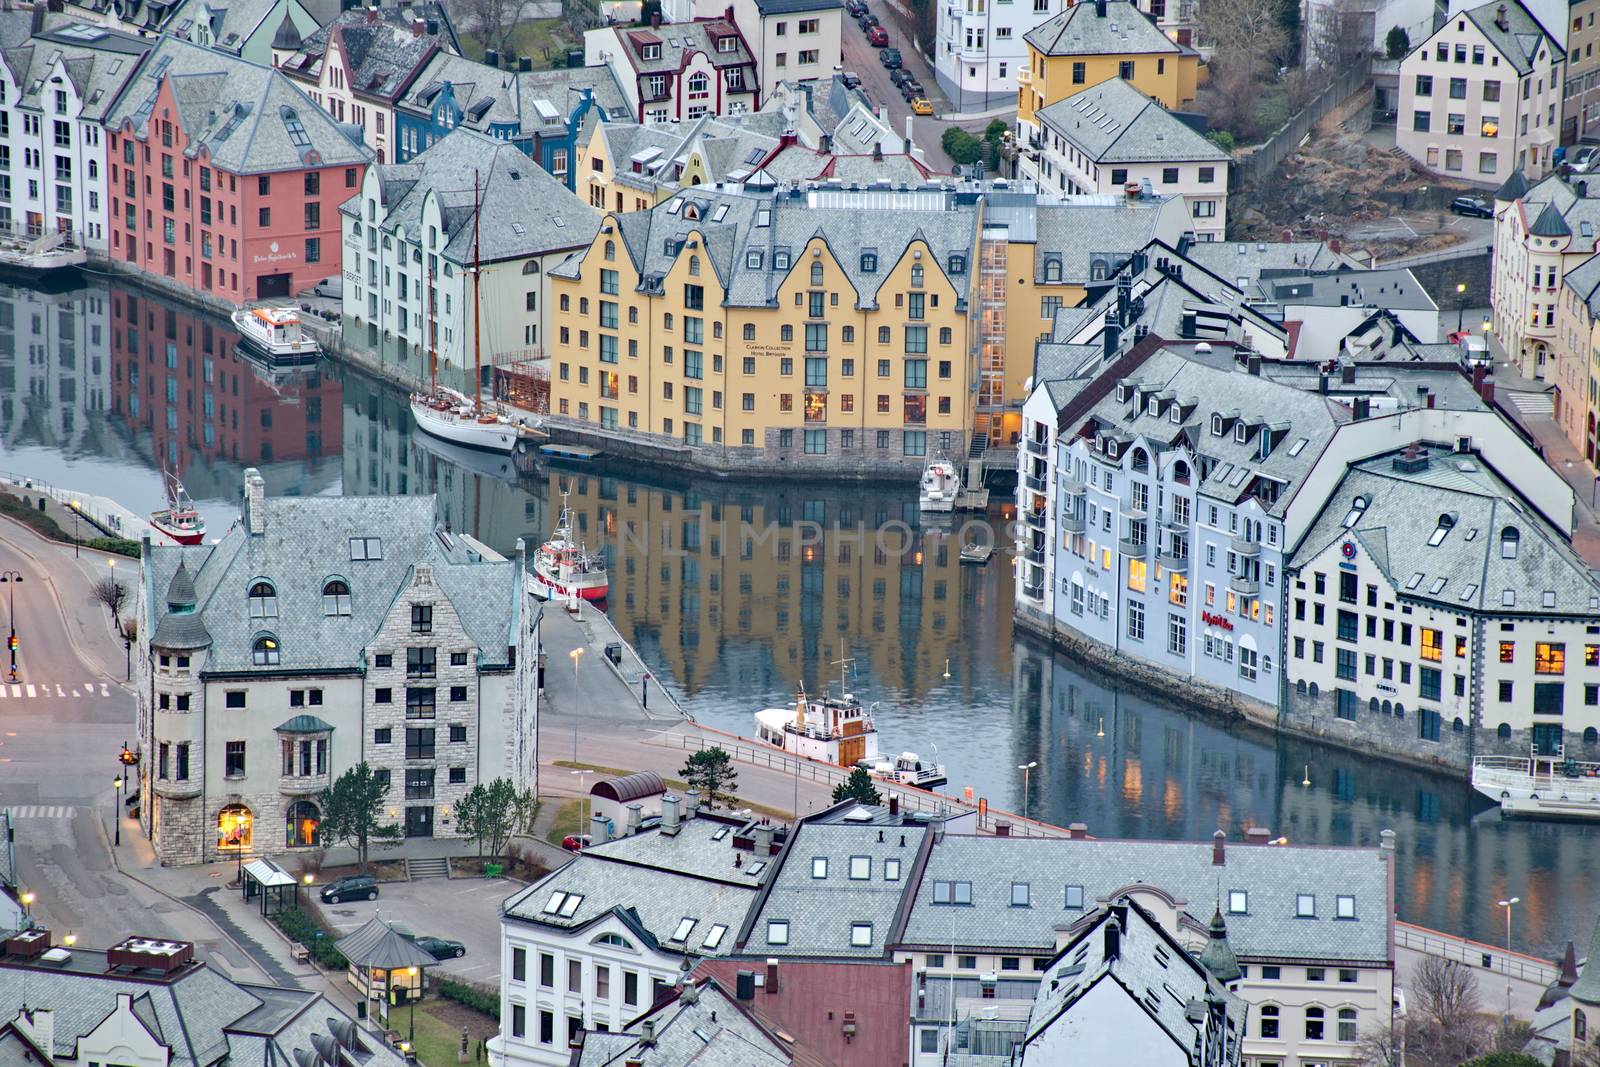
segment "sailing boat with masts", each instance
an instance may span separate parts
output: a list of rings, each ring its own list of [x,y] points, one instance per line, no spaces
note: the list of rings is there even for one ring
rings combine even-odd
[[[410,407],[418,428],[445,441],[495,452],[512,452],[517,443],[521,430],[516,424],[484,406],[481,395],[481,341],[479,327],[479,291],[481,268],[479,256],[479,178],[475,171],[473,195],[473,269],[474,397],[469,396],[439,384],[437,373],[438,360],[437,345],[438,330],[432,273],[430,268],[427,285],[428,301],[430,393],[411,393]]]

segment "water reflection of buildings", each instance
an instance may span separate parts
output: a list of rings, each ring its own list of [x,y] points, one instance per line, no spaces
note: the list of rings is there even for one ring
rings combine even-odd
[[[108,348],[108,296],[103,290],[82,288],[46,293],[9,285],[0,285],[0,439],[10,448],[33,445],[59,449],[68,453],[101,451],[106,422],[100,416],[108,407],[111,375]]]
[[[1031,809],[1054,822],[1082,821],[1096,837],[1206,839],[1219,827],[1238,840],[1247,826],[1262,826],[1295,842],[1376,844],[1383,829],[1395,829],[1398,860],[1396,895],[1399,918],[1497,944],[1504,936],[1504,913],[1493,902],[1520,894],[1514,939],[1529,951],[1551,953],[1591,928],[1599,890],[1600,830],[1585,825],[1502,821],[1492,809],[1485,814],[1465,784],[1340,750],[1226,726],[1219,719],[1167,707],[1092,680],[1069,660],[1028,638],[1017,639],[1012,672],[1013,752],[1041,764],[1032,774]]]
[[[337,376],[315,369],[274,376],[236,351],[239,335],[229,325],[141,291],[114,287],[95,295],[108,306],[112,373],[112,409],[139,438],[147,434],[155,463],[179,469],[190,492],[197,497],[226,497],[236,492],[237,473],[245,464],[260,467],[273,485],[304,493],[326,489],[331,479],[310,474],[333,465],[318,463],[331,443],[335,449],[341,438],[341,386]]]

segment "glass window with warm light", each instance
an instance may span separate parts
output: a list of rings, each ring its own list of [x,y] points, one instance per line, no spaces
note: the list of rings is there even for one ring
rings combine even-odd
[[[1441,631],[1427,628],[1421,628],[1421,654],[1423,659],[1436,662],[1442,660],[1443,650],[1443,637]]]
[[[1136,559],[1129,560],[1127,586],[1131,591],[1142,592],[1147,590],[1147,565],[1145,561]]]
[[[1536,644],[1535,669],[1536,674],[1563,674],[1565,666],[1565,643],[1540,642]]]

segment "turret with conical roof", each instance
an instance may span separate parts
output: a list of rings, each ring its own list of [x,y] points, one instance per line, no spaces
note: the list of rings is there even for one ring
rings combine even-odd
[[[211,645],[211,637],[197,611],[197,597],[194,583],[185,561],[180,560],[178,567],[169,583],[166,598],[166,612],[158,624],[151,638],[152,646],[170,649],[200,649]]]
[[[1240,979],[1242,975],[1236,956],[1227,939],[1226,924],[1218,907],[1209,925],[1207,943],[1199,957],[1199,961],[1213,976],[1226,985]]]
[[[1591,937],[1588,954],[1581,973],[1569,992],[1569,996],[1576,1002],[1592,1006],[1600,1005],[1600,916],[1597,916],[1595,927]]]
[[[1576,982],[1578,978],[1575,955],[1575,946],[1569,939],[1559,970],[1557,980],[1548,987],[1541,996],[1537,1009],[1541,1010],[1567,997],[1571,988]]]
[[[1515,171],[1511,175],[1494,194],[1494,199],[1499,202],[1512,202],[1522,198],[1528,192],[1530,187],[1522,171],[1519,169]]]
[[[1530,235],[1549,237],[1570,236],[1572,231],[1554,202],[1548,202],[1529,228]]]

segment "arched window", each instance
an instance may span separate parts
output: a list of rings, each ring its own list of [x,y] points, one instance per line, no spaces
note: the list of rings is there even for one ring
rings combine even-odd
[[[1224,421],[1221,413],[1213,413],[1211,421],[1211,431],[1214,436],[1222,436],[1224,432]]]
[[[890,327],[881,325],[878,329],[878,343],[882,344],[886,344],[890,343],[891,337]]]
[[[1405,712],[1404,705],[1400,703],[1396,703],[1394,707],[1394,713],[1397,719],[1403,719],[1405,716]]]
[[[1147,454],[1142,448],[1135,448],[1131,454],[1131,465],[1133,470],[1144,472],[1148,472],[1149,463]]]
[[[1264,1039],[1278,1039],[1280,1035],[1280,1008],[1275,1005],[1263,1005],[1260,1010],[1260,1037]]]
[[[1587,1039],[1587,1022],[1585,1013],[1580,1009],[1575,1009],[1573,1016],[1574,1036],[1576,1040],[1583,1041]]]
[[[257,581],[250,586],[248,596],[250,618],[276,618],[278,614],[275,590],[272,584],[266,581]]]
[[[1501,722],[1496,729],[1496,734],[1499,739],[1509,739],[1511,736],[1511,728],[1510,724],[1506,722]]]
[[[780,327],[780,342],[789,343],[793,341],[793,325],[785,324]]]
[[[570,296],[564,293],[559,296],[559,309],[563,312],[568,312],[570,309]]]
[[[1307,692],[1307,686],[1304,679],[1296,680],[1296,690],[1298,695],[1305,696]]]
[[[323,588],[324,613],[328,616],[349,616],[351,612],[350,590],[348,585],[344,580],[335,578],[327,581]]]
[[[252,661],[255,666],[279,665],[280,661],[280,651],[278,642],[275,636],[269,634],[259,636],[254,642],[252,650]]]
[[[604,244],[603,254],[606,261],[614,261],[616,251],[614,241],[608,240]]]
[[[318,831],[320,823],[320,812],[314,803],[306,800],[300,800],[290,805],[286,811],[285,822],[285,846],[290,848],[315,846],[318,842]]]
[[[1454,718],[1452,725],[1452,731],[1455,733],[1464,733],[1464,720],[1459,716]]]
[[[748,341],[754,341],[756,338],[756,326],[752,323],[744,323],[742,329],[743,340]]]
[[[1312,699],[1316,699],[1319,695],[1319,687],[1317,682],[1311,682],[1310,687],[1309,694]]]
[[[1500,553],[1501,559],[1517,559],[1518,548],[1520,537],[1520,531],[1515,526],[1507,526],[1501,532]]]
[[[952,329],[949,327],[941,327],[939,334],[939,343],[942,345],[948,345],[952,343]]]
[[[223,807],[217,817],[217,846],[219,850],[242,851],[250,850],[253,839],[253,816],[250,809],[243,805],[236,804]]]
[[[915,288],[919,288],[923,285],[924,279],[924,268],[919,264],[914,264],[911,269],[911,285]]]
[[[1369,699],[1369,712],[1373,714],[1378,714],[1380,711],[1380,706],[1378,698],[1373,697]]]
[[[1044,280],[1051,283],[1060,282],[1062,277],[1062,264],[1060,259],[1056,258],[1050,258],[1045,261],[1044,268]]]
[[[1592,745],[1600,741],[1600,731],[1592,726],[1585,729],[1583,735],[1583,742],[1588,745]]]
[[[1346,1007],[1338,1009],[1337,1018],[1337,1041],[1348,1043],[1354,1043],[1357,1039],[1357,1012],[1355,1008]]]
[[[623,949],[627,951],[637,951],[633,943],[618,934],[608,932],[595,937],[591,943],[598,945],[605,945]]]
[[[810,284],[818,286],[824,284],[824,270],[823,265],[819,262],[813,262],[810,269]]]
[[[700,273],[700,258],[696,255],[691,255],[688,268],[690,276],[698,276]]]
[[[1309,1041],[1320,1041],[1325,1039],[1325,1009],[1315,1006],[1307,1006],[1304,1011],[1305,1023],[1305,1038]]]
[[[692,93],[708,93],[709,83],[707,76],[704,72],[697,72],[690,77],[688,84],[688,90]]]
[[[1393,704],[1388,700],[1384,700],[1382,703],[1382,713],[1386,715],[1392,715],[1393,711]]]
[[[579,297],[579,315],[589,315],[589,301],[588,297]]]

